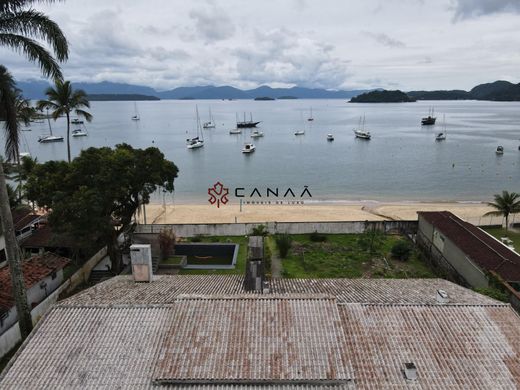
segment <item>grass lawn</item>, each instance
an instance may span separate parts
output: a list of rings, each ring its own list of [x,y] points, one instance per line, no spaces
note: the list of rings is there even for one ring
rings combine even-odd
[[[379,254],[371,255],[361,249],[358,243],[359,234],[345,234],[343,235],[327,235],[327,242],[311,242],[308,235],[294,235],[291,249],[287,258],[282,260],[283,272],[283,277],[294,278],[423,278],[437,277],[432,270],[419,257],[418,252],[414,250],[408,261],[393,260],[390,255],[391,246],[403,237],[397,236],[384,236],[384,242]],[[272,236],[268,240],[275,240]]]
[[[205,242],[212,243],[216,242],[227,243],[233,243],[239,245],[239,249],[236,264],[234,269],[205,270],[201,270],[185,269],[180,270],[179,274],[183,275],[196,274],[244,274],[247,254],[247,249],[248,239],[243,236],[221,236],[217,237],[205,237],[199,242]]]
[[[165,259],[160,261],[160,264],[173,265],[180,265],[184,256],[178,255],[172,255],[174,256],[169,256],[169,257]]]
[[[513,241],[514,245],[516,251],[520,251],[520,233],[514,232],[513,233],[510,229],[506,234],[506,232],[504,228],[486,228],[482,229],[484,230],[495,237],[500,240],[501,237],[505,237],[506,236]]]

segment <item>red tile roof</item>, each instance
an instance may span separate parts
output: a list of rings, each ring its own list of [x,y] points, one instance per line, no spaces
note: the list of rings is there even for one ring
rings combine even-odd
[[[31,224],[38,219],[42,217],[42,216],[32,212],[31,208],[23,208],[19,209],[11,210],[14,227],[16,231],[21,229]]]
[[[27,248],[53,248],[57,247],[64,248],[69,248],[73,246],[71,240],[66,238],[61,235],[58,238],[53,232],[49,225],[43,225],[36,229],[35,229],[31,235],[21,241],[20,246]]]
[[[446,211],[439,212],[418,212],[419,216],[423,218],[441,232],[458,247],[475,263],[484,270],[493,271],[502,277],[505,281],[520,281],[520,255],[519,255],[479,228],[469,223],[462,220],[450,212]]]
[[[40,256],[35,256],[23,261],[22,264],[22,271],[24,276],[25,286],[28,289],[42,280],[53,272],[61,269],[70,263],[69,259],[50,253],[46,253]],[[10,309],[14,304],[14,299],[12,295],[12,287],[9,266],[7,265],[0,269],[0,309]]]

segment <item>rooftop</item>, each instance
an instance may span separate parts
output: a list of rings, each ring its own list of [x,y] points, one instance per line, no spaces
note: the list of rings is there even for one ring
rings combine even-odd
[[[63,235],[59,235],[54,234],[51,228],[48,224],[42,224],[41,226],[34,230],[32,234],[26,238],[21,241],[20,246],[27,248],[56,248],[54,247],[68,248],[73,247],[73,241],[69,238]]]
[[[243,278],[232,276],[163,276],[151,283],[131,283],[139,289],[130,289],[129,278],[117,277],[65,301],[51,309],[17,353],[0,378],[1,388],[106,389],[118,388],[169,389],[176,387],[234,389],[334,387],[344,389],[392,388],[443,389],[491,388],[496,389],[512,389],[520,386],[520,340],[518,336],[520,317],[508,306],[439,279],[425,280],[424,292],[419,289],[420,281],[394,280],[320,280],[275,282],[273,290],[286,290],[267,294],[244,294],[237,284],[243,283]],[[438,288],[449,288],[450,304],[437,304],[426,296]],[[417,381],[409,382],[402,373],[406,363],[414,363],[417,369]],[[395,302],[389,302],[390,289],[401,290]],[[105,292],[112,296],[96,302]],[[365,303],[355,302],[359,296]]]
[[[25,208],[12,209],[12,217],[15,230],[18,231],[31,224],[42,217],[41,215],[35,213],[29,208],[23,207]]]
[[[447,211],[439,212],[419,212],[418,214],[435,227],[453,242],[458,247],[475,263],[484,270],[495,272],[507,281],[520,281],[520,255],[519,255],[479,228],[469,223],[462,220],[453,214]]]
[[[24,276],[25,286],[28,289],[42,280],[53,272],[57,271],[65,267],[70,261],[69,259],[50,253],[46,253],[39,256],[35,256],[22,261],[22,271]],[[9,265],[0,268],[0,309],[9,309],[14,306],[14,299],[12,295],[12,286]]]

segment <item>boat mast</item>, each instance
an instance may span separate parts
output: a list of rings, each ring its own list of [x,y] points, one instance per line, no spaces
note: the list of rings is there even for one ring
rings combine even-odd
[[[196,117],[197,125],[196,123],[197,129],[197,137],[201,137],[202,141],[204,139],[203,136],[204,133],[202,132],[200,120],[198,109],[198,107],[196,104]],[[200,135],[199,134],[200,132]]]
[[[52,130],[52,129],[50,121],[49,112],[48,108],[46,109],[48,124],[51,137],[53,135]]]

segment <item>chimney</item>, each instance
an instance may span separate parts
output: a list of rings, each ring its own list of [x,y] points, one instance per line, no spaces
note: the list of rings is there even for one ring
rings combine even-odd
[[[438,291],[437,289],[436,299],[437,303],[441,304],[445,304],[450,302],[450,299],[448,293],[444,290],[439,289]]]
[[[414,363],[412,362],[408,362],[410,363],[405,363],[404,375],[405,377],[408,381],[416,381],[417,379],[417,369]]]
[[[134,281],[139,282],[152,282],[153,275],[152,268],[151,245],[147,244],[134,244],[130,246],[130,251],[132,270]]]
[[[253,291],[262,293],[264,289],[264,268],[263,259],[264,255],[263,250],[263,236],[250,236],[248,244],[248,257],[246,266],[245,285],[245,289],[248,291]]]

